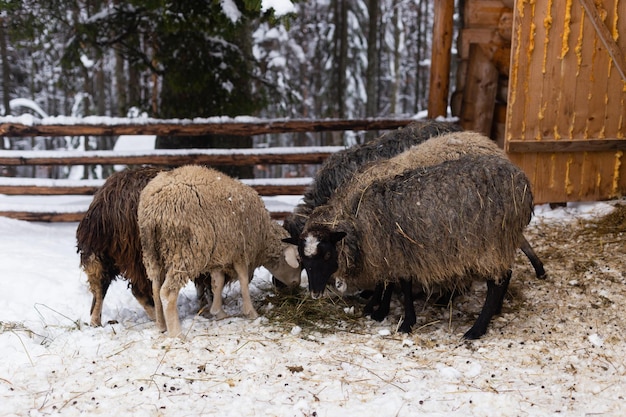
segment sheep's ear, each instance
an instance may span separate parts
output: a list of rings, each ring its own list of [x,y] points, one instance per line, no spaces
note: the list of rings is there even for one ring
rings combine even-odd
[[[284,238],[283,237],[282,242],[298,246],[299,244],[299,239],[292,237],[287,237],[289,238]]]
[[[284,254],[285,259],[288,265],[293,268],[297,268],[301,266],[300,265],[298,258],[298,253],[296,247],[292,246],[290,246],[285,249]]]
[[[335,244],[341,240],[346,236],[346,232],[340,231],[338,232],[332,232],[329,237],[330,242],[333,244]]]

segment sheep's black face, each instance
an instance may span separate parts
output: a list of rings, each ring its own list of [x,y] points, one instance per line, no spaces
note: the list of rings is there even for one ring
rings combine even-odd
[[[336,243],[345,236],[345,232],[331,232],[322,235],[307,233],[298,239],[284,239],[290,243],[297,244],[302,265],[307,273],[309,285],[309,289],[313,298],[316,299],[322,296],[329,280],[333,273],[337,271],[338,267],[338,255],[336,247]]]

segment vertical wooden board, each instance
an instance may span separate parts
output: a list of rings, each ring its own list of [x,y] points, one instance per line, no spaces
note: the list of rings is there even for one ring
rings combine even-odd
[[[591,60],[591,76],[589,81],[590,95],[586,108],[587,120],[584,137],[586,139],[602,139],[606,138],[604,130],[606,109],[606,102],[608,93],[607,86],[608,65],[610,58],[608,52],[602,43],[595,30],[591,24],[587,24],[584,29],[585,33],[585,37],[589,40],[589,45],[585,46],[594,48]]]
[[[607,75],[608,79],[607,86],[607,97],[605,117],[604,131],[606,138],[624,138],[625,134],[624,119],[626,112],[626,80],[622,79],[611,59],[608,64]],[[607,17],[605,22],[619,48],[626,53],[626,1],[622,0],[606,0],[605,7],[607,11]],[[620,3],[622,4],[622,16],[618,16]],[[622,65],[626,65],[625,61]]]
[[[582,11],[582,7],[579,4],[580,22],[576,36],[576,43],[574,49],[576,56],[576,71],[578,83],[575,89],[575,98],[572,104],[576,110],[572,116],[570,129],[572,138],[587,139],[585,135],[587,123],[588,114],[587,110],[589,97],[592,92],[592,71],[593,67],[592,63],[593,59],[594,51],[590,44],[589,29],[592,25],[588,21],[585,14]]]
[[[539,203],[550,202],[558,202],[562,201],[558,195],[558,182],[556,177],[555,162],[556,154],[546,153],[538,153],[536,159],[536,167],[533,185]]]
[[[600,197],[599,187],[597,182],[598,166],[598,159],[595,153],[584,152],[581,153],[582,163],[582,168],[579,186],[578,187],[578,194],[576,199],[580,201],[586,200],[587,198],[596,199]]]
[[[545,123],[544,116],[546,105],[546,95],[550,91],[551,81],[550,67],[545,71],[545,62],[546,50],[550,50],[555,42],[551,40],[547,42],[551,33],[558,28],[559,19],[551,15],[555,12],[552,6],[553,0],[540,0],[533,3],[532,8],[532,21],[527,30],[532,33],[533,40],[530,46],[531,61],[528,67],[528,84],[526,92],[528,99],[528,110],[526,114],[524,138],[528,140],[541,140],[544,136],[541,127]],[[545,21],[551,21],[551,25],[546,25]]]
[[[543,66],[546,71],[545,79],[547,84],[543,92],[541,113],[543,111],[541,137],[558,140],[562,139],[563,135],[559,128],[559,120],[568,118],[568,114],[572,109],[565,113],[563,104],[568,97],[562,97],[575,89],[575,71],[568,72],[568,58],[572,55],[571,51],[573,47],[571,28],[573,0],[566,0],[556,3],[562,7],[555,7],[548,47],[545,56],[540,58],[545,61]]]
[[[554,116],[553,124],[554,126],[554,138],[567,140],[576,139],[582,139],[574,137],[572,127],[572,121],[576,116],[585,112],[585,107],[579,107],[576,103],[576,98],[577,94],[582,94],[586,95],[588,92],[588,86],[578,75],[576,70],[578,66],[576,50],[578,43],[578,36],[581,29],[582,9],[577,0],[569,0],[567,6],[570,7],[569,2],[571,1],[571,7],[569,10],[569,20],[566,16],[566,23],[567,27],[563,29],[568,33],[567,40],[563,39],[560,59],[559,90],[557,107],[558,111]]]
[[[511,63],[511,69],[509,83],[507,118],[507,142],[513,138],[518,139],[523,139],[526,104],[525,101],[524,86],[528,72],[529,57],[526,51],[528,47],[528,35],[524,32],[524,28],[530,27],[530,8],[528,0],[518,0],[514,12],[514,16]]]

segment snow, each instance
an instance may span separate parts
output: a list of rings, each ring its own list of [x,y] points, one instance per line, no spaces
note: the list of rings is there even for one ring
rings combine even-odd
[[[438,319],[409,335],[397,334],[390,318],[379,324],[363,317],[359,332],[310,333],[297,326],[285,331],[262,316],[252,321],[242,317],[237,284],[226,290],[227,319],[217,321],[196,315],[195,290],[188,285],[178,301],[186,340],[171,339],[158,332],[122,281],[113,283],[104,302],[103,328],[88,327],[91,298],[75,247],[76,223],[62,224],[29,223],[0,217],[0,274],[3,284],[0,301],[0,412],[4,416],[28,416],[96,414],[150,416],[218,415],[223,416],[415,416],[486,416],[621,415],[626,389],[626,344],[623,334],[623,302],[607,287],[598,289],[616,301],[605,309],[613,318],[600,321],[597,309],[577,305],[577,287],[568,285],[566,277],[541,282],[519,271],[514,273],[518,292],[527,293],[521,312],[510,312],[505,301],[504,313],[495,319],[484,339],[467,343],[458,339],[472,319],[448,315],[437,309]],[[556,209],[540,206],[531,225],[574,224],[582,218],[593,218],[611,210],[610,203],[586,203]],[[269,273],[260,267],[251,284],[252,297],[257,302],[272,292]],[[562,292],[569,294],[557,314],[549,313]],[[548,273],[554,275],[558,264],[547,264]],[[541,303],[536,295],[551,292],[555,291]],[[297,198],[278,201],[292,207]]]

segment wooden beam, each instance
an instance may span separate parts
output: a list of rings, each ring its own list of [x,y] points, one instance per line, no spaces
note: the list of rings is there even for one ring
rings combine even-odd
[[[463,129],[479,132],[491,138],[495,105],[495,100],[497,92],[499,74],[497,69],[484,52],[483,48],[478,44],[472,44],[470,48],[470,56],[466,76],[465,89],[464,87],[460,119],[460,123]]]
[[[449,80],[451,57],[451,49],[453,33],[454,0],[439,0],[434,8],[434,14],[431,61],[430,78],[428,104],[428,118],[434,118],[447,115],[449,87]]]
[[[255,119],[243,122],[228,118],[219,118],[215,121],[198,121],[184,120],[173,122],[156,119],[152,122],[129,124],[125,118],[122,123],[113,118],[109,118],[107,124],[102,124],[101,120],[108,118],[95,118],[96,123],[87,123],[91,118],[85,118],[82,123],[64,123],[60,121],[54,124],[47,120],[45,124],[38,124],[36,120],[33,125],[26,125],[18,122],[19,118],[13,117],[0,118],[0,136],[20,137],[39,136],[108,136],[131,135],[186,136],[222,135],[247,136],[276,133],[310,132],[359,130],[390,130],[405,126],[416,120],[408,119],[382,119],[374,118],[349,120],[341,119],[306,120],[289,120],[281,119],[259,120]]]
[[[42,222],[80,222],[86,213],[82,212],[37,212],[15,211],[0,211],[0,216],[20,220]],[[271,211],[270,216],[275,220],[282,220],[292,212],[280,211]]]
[[[177,166],[185,164],[203,164],[215,166],[229,165],[244,166],[263,164],[321,164],[329,155],[344,147],[328,147],[328,151],[308,152],[297,152],[297,148],[284,148],[248,149],[244,152],[240,149],[202,151],[204,150],[191,150],[183,152],[163,151],[153,151],[136,155],[113,151],[94,151],[90,156],[90,152],[76,152],[76,156],[71,155],[74,151],[33,151],[31,156],[28,151],[0,151],[0,165],[22,166],[41,165],[86,165],[109,164],[136,165],[160,165]]]
[[[13,185],[0,185],[0,194],[11,195],[92,195],[101,187],[95,186],[61,186]],[[262,185],[251,185],[260,195],[265,196],[290,195],[302,195],[306,189],[308,185],[290,185],[284,184],[270,185],[264,184]]]
[[[591,140],[552,140],[530,141],[511,140],[506,143],[508,153],[529,153],[578,152],[613,151],[626,150],[626,139],[593,139]]]

